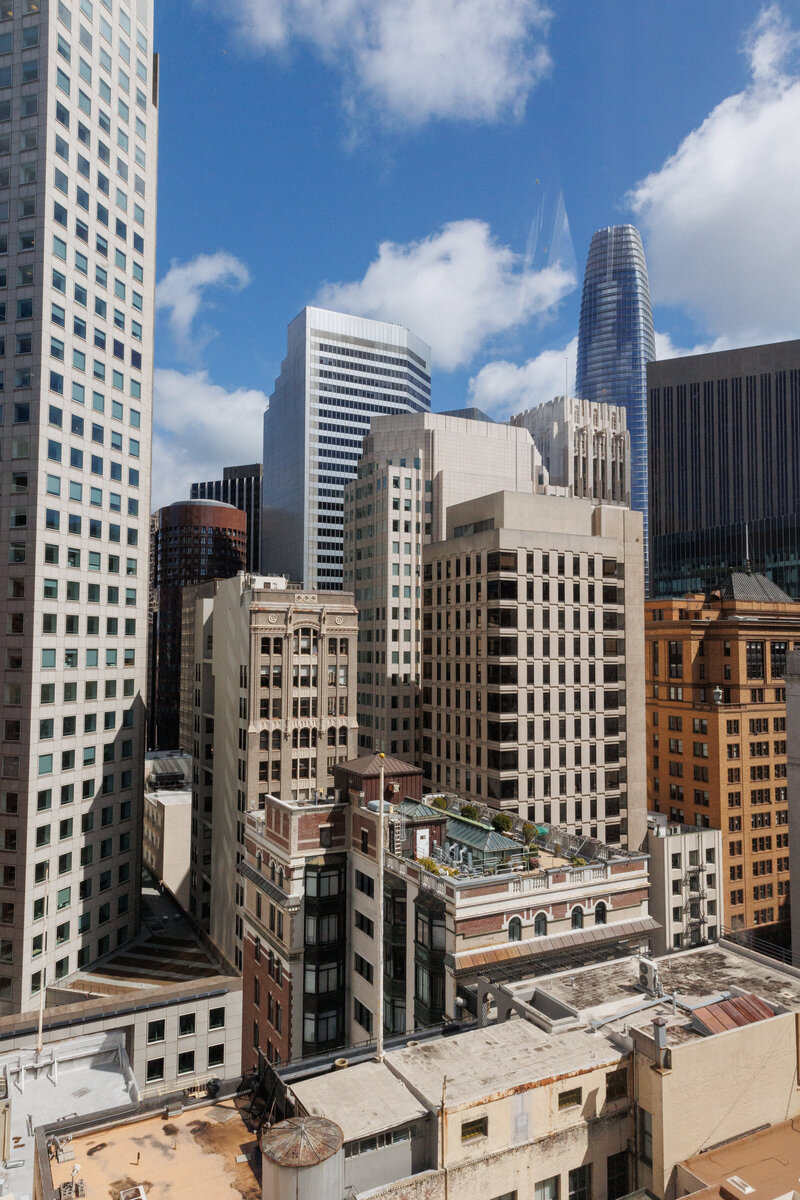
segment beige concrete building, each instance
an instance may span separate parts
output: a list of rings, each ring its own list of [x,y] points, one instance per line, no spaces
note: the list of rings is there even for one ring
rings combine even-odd
[[[217,583],[213,597],[198,598],[195,611],[202,628],[201,649],[204,661],[195,663],[199,696],[193,696],[195,713],[202,725],[195,737],[198,773],[203,772],[204,801],[208,793],[206,772],[211,776],[211,813],[202,813],[205,826],[201,852],[211,860],[202,870],[208,881],[209,933],[221,952],[241,971],[243,924],[237,912],[236,866],[244,856],[245,813],[263,808],[269,795],[298,803],[324,796],[333,785],[333,768],[338,761],[352,757],[356,739],[355,705],[357,613],[347,593],[303,592],[278,588],[272,578],[242,575]]]
[[[501,492],[449,508],[446,540],[424,548],[423,582],[422,766],[426,785],[524,815],[537,824],[566,826],[610,844],[640,849],[646,828],[643,566],[641,516],[622,506],[598,505],[580,499]]]
[[[628,432],[626,410],[621,406],[562,396],[511,417],[509,424],[529,430],[540,455],[551,486],[565,488],[568,495],[604,503],[619,503],[631,506],[630,436]]]
[[[276,1078],[288,1091],[289,1112],[327,1118],[340,1126],[344,1141],[343,1195],[422,1200],[546,1197],[574,1200],[616,1200],[642,1188],[660,1200],[672,1200],[703,1183],[705,1153],[753,1130],[800,1116],[797,1061],[800,980],[791,968],[744,954],[727,943],[654,960],[633,958],[548,976],[510,987],[490,984],[485,990],[488,1024],[459,1034],[388,1046],[385,1063],[366,1062],[351,1054],[344,1072],[299,1064],[278,1069]]]
[[[790,867],[790,900],[795,913],[800,913],[800,811],[798,811],[797,798],[800,793],[800,654],[796,650],[787,655],[785,676],[786,690],[787,785],[788,794],[795,801],[788,806],[788,836]],[[800,964],[800,921],[796,918],[790,923],[792,958],[793,962]]]
[[[159,788],[145,790],[143,829],[143,863],[157,881],[166,887],[184,909],[188,911],[190,898],[191,792],[189,786],[175,789]]]
[[[649,856],[650,886],[650,911],[659,926],[653,937],[654,952],[659,955],[718,940],[725,928],[724,903],[726,879],[724,871],[722,834],[720,830],[668,822],[664,814],[650,813],[644,848]]]
[[[445,538],[447,506],[500,489],[531,493],[546,482],[540,457],[527,431],[489,422],[423,412],[374,418],[364,442],[357,479],[344,486],[344,586],[354,594],[359,614],[358,678],[359,748],[414,757],[418,744],[420,664],[421,569],[423,545]]]

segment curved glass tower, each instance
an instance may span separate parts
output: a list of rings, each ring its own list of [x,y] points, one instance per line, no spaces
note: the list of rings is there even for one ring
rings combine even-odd
[[[626,410],[631,440],[631,477],[632,507],[643,513],[644,529],[645,570],[647,576],[648,518],[647,402],[646,363],[655,358],[654,332],[646,266],[640,234],[634,226],[622,225],[599,230],[592,236],[584,280],[581,305],[577,361],[576,394],[583,399],[622,405]]]

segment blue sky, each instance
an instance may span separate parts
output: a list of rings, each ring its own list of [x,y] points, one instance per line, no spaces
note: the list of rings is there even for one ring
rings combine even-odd
[[[286,325],[305,303],[317,302],[407,324],[434,347],[434,409],[477,403],[501,418],[564,391],[565,370],[572,381],[582,271],[591,234],[603,225],[632,220],[643,230],[661,354],[796,336],[800,294],[798,2],[763,6],[744,0],[500,0],[244,0],[221,5],[210,0],[158,0],[156,47],[161,56],[157,362],[153,505],[182,497],[191,478],[210,478],[228,463],[261,459],[261,415],[284,353]]]

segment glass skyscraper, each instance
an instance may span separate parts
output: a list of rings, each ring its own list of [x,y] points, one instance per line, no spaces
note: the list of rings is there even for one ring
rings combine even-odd
[[[639,231],[629,224],[601,229],[592,236],[582,291],[577,361],[576,394],[581,398],[625,407],[631,440],[631,485],[632,507],[644,515],[645,570],[647,574],[648,503],[647,404],[646,363],[655,358],[654,328],[645,259]]]

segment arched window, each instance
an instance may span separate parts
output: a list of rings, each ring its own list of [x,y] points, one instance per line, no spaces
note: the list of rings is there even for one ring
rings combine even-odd
[[[601,901],[595,905],[595,924],[600,925],[605,925],[607,922],[607,908],[605,903]]]
[[[522,927],[521,918],[514,917],[510,919],[508,926],[508,938],[510,942],[521,941]]]
[[[281,734],[279,729],[272,730],[272,750],[279,750],[281,747]]]
[[[336,729],[332,727],[328,729],[327,739],[329,746],[336,746]]]
[[[314,748],[317,746],[317,729],[312,727],[311,734],[311,747]]]
[[[545,913],[540,912],[536,916],[534,922],[534,935],[537,937],[542,937],[547,935],[548,921]]]
[[[275,882],[276,868],[274,860],[270,863],[270,877],[272,882]]]
[[[278,880],[277,880],[279,888],[283,888],[284,882],[284,872],[282,867],[279,867],[278,872]]]
[[[261,730],[259,737],[259,748],[266,751],[269,747],[269,740],[270,734],[268,730]]]
[[[348,733],[347,727],[342,726],[339,730],[339,746],[346,746]]]
[[[584,915],[583,911],[579,906],[572,909],[571,920],[571,925],[573,929],[581,929],[584,925]]]
[[[293,748],[298,748],[299,744],[299,732],[296,728],[292,732],[292,744]]]
[[[302,728],[299,733],[299,742],[300,748],[310,748],[310,728]]]

